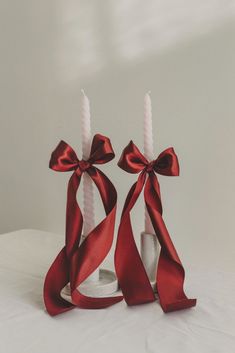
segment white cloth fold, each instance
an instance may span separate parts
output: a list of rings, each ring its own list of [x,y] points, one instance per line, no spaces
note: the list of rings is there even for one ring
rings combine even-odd
[[[76,309],[62,315],[52,318],[45,312],[42,294],[44,277],[51,263],[63,244],[63,237],[50,233],[34,230],[22,230],[11,233],[0,235],[0,353],[7,353],[92,353],[145,353],[170,353],[174,352],[187,353],[212,353],[219,352],[233,353],[235,349],[235,307],[234,303],[235,281],[234,273],[216,271],[208,265],[207,269],[187,268],[187,274],[186,289],[189,296],[198,298],[198,305],[192,309],[168,314],[164,314],[157,302],[141,306],[127,307],[124,301],[109,308],[100,310],[86,310]]]

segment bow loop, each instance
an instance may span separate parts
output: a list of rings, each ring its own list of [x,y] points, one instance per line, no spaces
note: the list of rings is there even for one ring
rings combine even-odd
[[[96,134],[93,139],[91,147],[91,151],[90,156],[87,161],[91,163],[92,164],[104,164],[108,162],[114,158],[115,156],[111,143],[109,138],[100,134]]]
[[[163,151],[158,157],[154,163],[154,170],[159,174],[167,176],[178,176],[179,174],[179,164],[177,156],[174,151],[175,150],[171,147]]]
[[[130,141],[130,142],[125,148],[122,153],[122,154],[118,163],[118,166],[122,169],[130,173],[134,174],[138,173],[148,166],[149,162],[147,160],[137,147],[133,142],[134,141]]]
[[[49,167],[54,170],[57,171],[61,172],[65,172],[73,170],[77,168],[79,161],[75,152],[66,142],[62,140],[59,143],[53,152],[52,151],[51,158],[49,163]]]

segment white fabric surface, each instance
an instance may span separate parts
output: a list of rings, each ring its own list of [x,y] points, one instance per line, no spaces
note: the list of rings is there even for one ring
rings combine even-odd
[[[187,294],[198,298],[197,308],[168,314],[164,314],[157,302],[145,305],[133,307],[128,307],[124,301],[107,309],[97,310],[86,310],[76,309],[62,315],[52,318],[45,312],[42,295],[42,289],[44,276],[51,262],[63,244],[63,238],[54,234],[33,230],[22,230],[16,232],[0,235],[0,281],[1,285],[0,298],[0,353],[79,353],[98,352],[107,353],[142,353],[146,352],[166,353],[170,352],[191,353],[215,353],[219,352],[230,353],[235,352],[235,315],[234,300],[235,285],[234,274],[211,269],[201,270],[194,268],[187,269],[187,279],[186,286]]]

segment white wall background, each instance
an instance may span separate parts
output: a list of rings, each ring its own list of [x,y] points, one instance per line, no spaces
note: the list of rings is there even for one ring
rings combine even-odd
[[[147,90],[151,90],[153,104],[155,145],[156,155],[164,148],[173,145],[179,156],[181,168],[181,178],[160,177],[165,218],[177,248],[184,262],[196,261],[199,255],[202,263],[209,262],[211,266],[228,267],[234,265],[235,245],[234,239],[235,233],[234,219],[235,199],[234,187],[235,165],[234,161],[235,107],[234,93],[235,89],[235,1],[172,1],[101,1],[50,0],[32,1],[0,0],[0,172],[0,233],[25,228],[43,229],[63,234],[64,230],[66,186],[69,175],[56,173],[48,169],[49,155],[61,138],[66,139],[77,151],[81,150],[80,131],[80,89],[84,87],[92,103],[93,131],[110,135],[117,156],[116,160],[103,168],[116,184],[119,192],[119,213],[123,204],[124,198],[135,177],[124,173],[115,166],[123,147],[132,139],[142,147],[142,134],[143,96]],[[140,201],[133,215],[137,238],[143,227],[143,206]],[[103,213],[97,208],[97,222]]]

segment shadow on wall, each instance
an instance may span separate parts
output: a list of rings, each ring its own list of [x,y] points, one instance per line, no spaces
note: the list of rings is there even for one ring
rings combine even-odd
[[[233,21],[235,14],[235,5],[231,2],[225,4],[220,2],[216,3],[211,0],[202,1],[190,0],[192,1],[182,0],[177,3],[171,0],[155,2],[150,0],[147,6],[140,1],[130,1],[123,0],[116,2],[107,2],[101,6],[96,2],[76,1],[63,2],[58,7],[57,16],[60,32],[57,44],[57,61],[61,78],[65,81],[72,80],[94,78],[95,74],[105,71],[110,67],[119,66],[127,66],[145,60],[178,45],[182,45],[183,40],[191,41],[210,32],[229,20]]]

